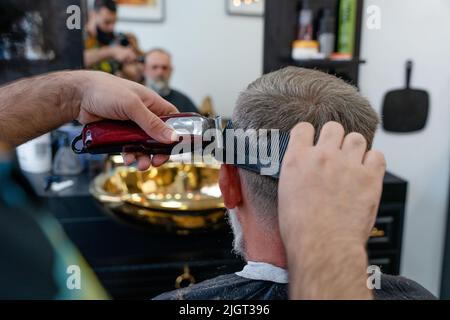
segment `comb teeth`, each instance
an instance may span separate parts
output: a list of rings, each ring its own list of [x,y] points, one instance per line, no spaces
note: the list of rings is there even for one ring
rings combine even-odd
[[[234,165],[240,168],[264,175],[270,176],[278,179],[283,158],[288,146],[290,138],[289,133],[271,130],[267,130],[265,135],[254,135],[249,134],[244,136],[238,136],[234,129],[231,120],[227,125],[223,133],[223,139],[222,143],[223,149],[223,159],[217,159],[219,161]],[[265,174],[264,170],[269,167],[276,168],[272,174]],[[226,150],[229,146],[233,146],[233,150]],[[233,139],[232,143],[226,139]],[[225,146],[223,142],[225,140]]]

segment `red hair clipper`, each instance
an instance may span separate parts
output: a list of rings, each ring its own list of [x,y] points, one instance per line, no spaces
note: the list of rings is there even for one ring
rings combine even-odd
[[[131,121],[118,121],[106,120],[89,124],[84,127],[80,136],[74,139],[72,146],[73,151],[78,154],[106,154],[128,152],[128,153],[161,154],[170,155],[173,149],[179,142],[170,144],[166,144],[159,142],[145,133],[138,125]],[[180,136],[180,142],[190,141],[192,146],[202,146],[203,149],[206,144],[211,142],[203,142],[203,136],[204,132],[209,129],[218,129],[222,126],[220,118],[214,119],[207,118],[195,113],[181,113],[159,117]],[[198,141],[202,141],[199,145]]]

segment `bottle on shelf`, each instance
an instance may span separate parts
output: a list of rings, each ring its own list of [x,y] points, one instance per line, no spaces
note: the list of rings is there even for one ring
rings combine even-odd
[[[320,53],[324,55],[327,58],[329,58],[335,50],[335,19],[330,9],[325,9],[324,14],[320,22],[319,33],[318,39],[320,46]]]
[[[357,12],[357,0],[341,0],[339,10],[339,20],[338,43],[337,53],[343,58],[352,59],[354,51],[355,41],[356,20]]]
[[[309,0],[303,0],[301,9],[298,16],[298,31],[297,38],[292,45],[292,59],[297,60],[301,60],[323,58],[319,54],[319,42],[314,40],[314,13],[309,4]]]
[[[306,0],[302,2],[302,8],[299,13],[299,17],[298,24],[299,27],[297,40],[310,41],[314,40],[313,39],[313,12],[309,5],[309,2]]]

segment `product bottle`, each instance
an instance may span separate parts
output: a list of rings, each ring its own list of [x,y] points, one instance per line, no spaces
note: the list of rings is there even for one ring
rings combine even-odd
[[[68,136],[60,139],[60,147],[57,152],[54,160],[53,169],[53,173],[56,175],[75,175],[79,174],[83,171],[83,167],[81,163],[79,158],[73,152],[69,145]]]
[[[319,35],[318,39],[320,44],[320,51],[325,57],[329,57],[334,51],[335,47],[335,19],[332,15],[331,11],[329,9],[325,9],[323,17],[320,22]]]
[[[304,1],[303,2],[302,9],[299,14],[299,23],[298,40],[302,40],[309,41],[313,40],[313,11],[310,9],[309,2],[306,0]]]
[[[357,4],[356,0],[340,0],[339,17],[339,24],[338,47],[338,53],[347,55],[350,57],[352,57],[354,50],[355,34],[356,26]]]
[[[32,140],[22,145],[17,148],[17,153],[20,167],[23,171],[31,173],[45,173],[51,171],[52,161],[51,134],[47,133],[42,136]]]

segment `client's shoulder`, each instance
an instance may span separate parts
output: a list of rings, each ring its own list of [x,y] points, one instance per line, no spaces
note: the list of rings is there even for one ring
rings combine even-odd
[[[287,299],[287,285],[282,285],[266,281],[262,281],[247,279],[234,274],[227,274],[211,279],[202,282],[182,289],[164,293],[154,298],[154,300],[240,300],[250,300],[254,299],[258,300],[271,299]]]
[[[228,299],[232,299],[232,297],[224,297],[228,291],[233,291],[233,289],[247,284],[250,280],[242,278],[234,274],[227,274],[192,285],[188,287],[164,293],[154,298],[154,300],[207,300]]]
[[[381,289],[374,289],[374,293],[375,299],[380,300],[433,300],[437,299],[434,295],[422,286],[416,282],[407,278],[400,276],[396,276],[382,274],[381,279]]]

